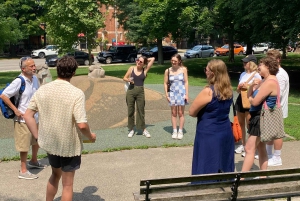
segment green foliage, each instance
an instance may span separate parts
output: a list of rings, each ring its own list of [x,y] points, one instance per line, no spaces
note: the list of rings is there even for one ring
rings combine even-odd
[[[60,47],[62,52],[65,52],[70,50],[74,44],[78,43],[78,34],[81,33],[85,34],[84,40],[87,40],[89,52],[93,47],[97,46],[96,39],[96,34],[100,28],[104,27],[104,18],[102,14],[98,10],[100,5],[97,1],[91,0],[77,0],[67,1],[45,0],[41,0],[41,5],[47,8],[48,11],[45,15],[43,19],[47,26],[47,31],[48,33]]]

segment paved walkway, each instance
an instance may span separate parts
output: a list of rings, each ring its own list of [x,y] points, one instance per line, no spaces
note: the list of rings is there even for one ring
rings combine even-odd
[[[84,144],[84,150],[97,153],[83,155],[81,169],[76,172],[74,187],[74,201],[125,201],[133,200],[133,192],[139,191],[139,179],[168,177],[187,176],[191,174],[192,147],[195,131],[196,119],[186,116],[185,130],[183,140],[171,140],[170,110],[165,99],[162,85],[146,85],[146,122],[151,135],[150,139],[145,138],[139,131],[133,138],[127,138],[125,93],[123,87],[124,83],[119,79],[108,77],[102,79],[90,80],[81,76],[71,81],[85,92],[87,105],[87,114],[93,131],[97,133],[97,142],[93,144]],[[51,167],[42,170],[31,170],[40,177],[36,180],[21,180],[17,178],[19,166],[19,161],[0,162],[1,175],[0,173],[0,200],[19,201],[45,200],[46,183],[51,173]],[[0,118],[0,125],[3,129],[0,134],[0,158],[11,158],[19,155],[15,151],[12,136],[12,122]],[[283,165],[272,169],[300,167],[300,142],[294,142],[285,142],[282,155],[283,159]],[[244,159],[238,153],[235,159],[236,171],[240,171]],[[190,87],[189,93],[192,100],[200,92],[201,87]],[[60,200],[61,190],[61,185],[55,199],[55,201]],[[256,159],[253,169],[258,169],[258,163]],[[163,148],[177,145],[182,147]],[[140,149],[125,150],[134,147]],[[105,151],[113,150],[115,152],[100,152]],[[41,161],[47,164],[46,158]],[[299,200],[294,198],[291,200]]]

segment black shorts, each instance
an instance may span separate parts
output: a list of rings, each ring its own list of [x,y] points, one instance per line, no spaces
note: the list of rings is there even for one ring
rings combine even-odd
[[[81,162],[81,154],[80,156],[68,157],[63,157],[55,155],[47,154],[48,156],[49,164],[54,168],[61,168],[63,172],[71,172],[76,170],[80,168]]]
[[[242,113],[249,112],[249,109],[247,109],[243,108],[242,102],[241,95],[239,94],[236,100],[235,106],[235,110]]]
[[[254,136],[260,137],[261,134],[260,129],[260,115],[261,111],[251,111],[250,114],[251,116],[249,122],[249,127],[248,134]]]

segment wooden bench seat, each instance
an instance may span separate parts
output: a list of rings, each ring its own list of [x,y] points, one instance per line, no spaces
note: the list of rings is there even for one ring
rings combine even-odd
[[[145,179],[140,181],[140,190],[138,193],[134,193],[134,197],[136,201],[163,201],[168,200],[172,201],[187,200],[225,201],[232,200],[232,201],[241,200],[245,201],[252,200],[261,200],[277,198],[285,198],[290,201],[291,197],[300,196],[300,168],[294,168],[292,169],[272,170],[260,171],[225,173],[210,174],[175,178],[151,179]]]

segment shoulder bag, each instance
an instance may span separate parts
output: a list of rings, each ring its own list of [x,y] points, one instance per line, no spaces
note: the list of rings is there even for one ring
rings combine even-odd
[[[247,96],[248,90],[246,89],[241,89],[240,94],[241,94],[242,104],[243,108],[245,109],[249,109],[251,105],[250,104],[249,100]],[[248,79],[245,83],[247,83],[248,85],[248,83],[254,76],[256,72],[253,72],[253,73]]]
[[[234,101],[232,102],[233,114],[233,122],[231,122],[231,125],[234,138],[235,142],[237,142],[241,140],[242,138],[242,131],[240,125],[238,121],[238,116],[237,118],[236,113]]]
[[[277,86],[277,98],[275,107],[273,109],[269,108],[268,107],[266,101],[264,101],[260,116],[260,127],[261,137],[260,137],[262,142],[267,142],[276,139],[284,138],[285,136],[284,129],[283,116],[282,109],[280,103],[280,90],[278,82],[276,80]]]
[[[125,82],[124,87],[126,93],[129,87],[130,83],[130,82]],[[131,74],[131,76],[134,69],[133,67]]]

